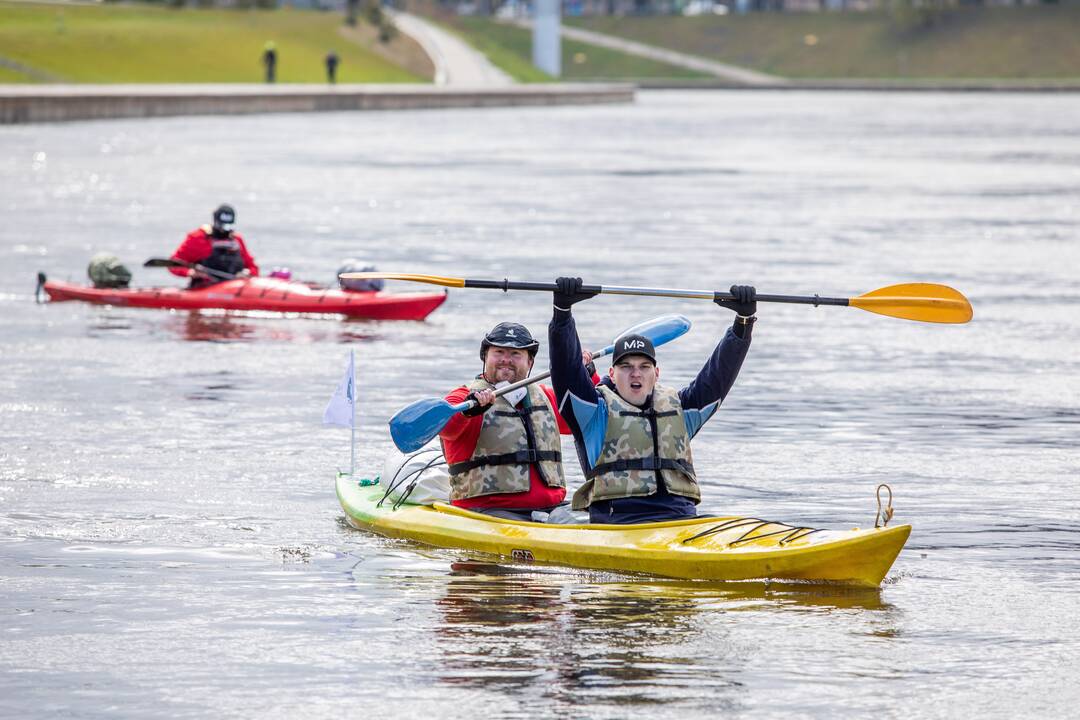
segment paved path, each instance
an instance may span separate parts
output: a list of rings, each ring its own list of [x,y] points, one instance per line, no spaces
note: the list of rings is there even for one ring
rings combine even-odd
[[[58,82],[62,80],[59,76],[24,65],[15,61],[0,56],[0,67],[4,67],[26,75],[34,81],[39,82]]]
[[[629,54],[634,55],[709,74],[715,77],[748,85],[766,86],[771,85],[784,85],[787,81],[783,78],[675,51],[569,26],[562,24],[561,35],[567,38]],[[531,20],[514,21],[522,27],[531,28]]]
[[[514,79],[493,65],[485,56],[455,35],[440,28],[433,23],[415,15],[396,11],[391,14],[398,29],[415,40],[430,57],[435,67],[435,85],[480,88],[503,87],[514,84]]]

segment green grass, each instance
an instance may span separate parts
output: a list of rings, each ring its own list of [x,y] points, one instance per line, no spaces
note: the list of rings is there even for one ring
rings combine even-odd
[[[915,14],[901,15],[885,12],[757,13],[740,16],[621,18],[604,17],[565,19],[568,24],[673,49],[774,74],[796,78],[1080,78],[1080,5],[1042,6],[1031,7],[960,7],[936,14],[928,26],[920,26]]]
[[[22,83],[33,82],[33,80],[25,74],[15,70],[0,65],[0,83]]]
[[[235,10],[173,9],[142,5],[44,5],[0,2],[0,56],[68,82],[118,83],[205,83],[260,82],[264,78],[261,57],[266,41],[274,41],[278,52],[277,81],[285,83],[325,83],[324,55],[333,48],[342,59],[338,69],[338,83],[425,82],[361,46],[338,36],[343,18],[338,14],[284,9],[268,11]],[[26,75],[0,67],[0,81],[26,82]]]
[[[494,24],[489,20],[478,18],[462,18],[457,22],[452,24],[451,29],[473,47],[481,52],[495,65],[519,82],[528,83],[552,82],[554,78],[532,64],[531,55],[531,45],[527,46],[525,55],[516,38],[509,38],[505,34],[491,31]]]
[[[562,43],[562,81],[573,81],[609,79],[624,80],[655,78],[673,78],[682,79],[708,77],[700,73],[563,38]],[[493,63],[521,82],[550,82],[553,78],[532,66],[532,30],[499,23],[486,18],[464,17],[451,21],[451,26],[471,44],[486,55]]]

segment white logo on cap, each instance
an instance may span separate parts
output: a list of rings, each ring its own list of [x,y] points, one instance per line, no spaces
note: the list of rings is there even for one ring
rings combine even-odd
[[[641,340],[628,340],[624,342],[624,349],[632,349],[645,348],[645,343]]]
[[[515,332],[513,328],[510,328],[508,331],[507,335],[510,337],[515,337]]]

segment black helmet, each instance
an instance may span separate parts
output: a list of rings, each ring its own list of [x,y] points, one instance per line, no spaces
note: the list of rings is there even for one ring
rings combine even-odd
[[[231,231],[236,219],[236,214],[233,207],[226,204],[221,204],[213,213],[213,228],[227,231]]]
[[[481,343],[480,356],[483,361],[486,357],[487,349],[491,346],[520,349],[524,349],[528,351],[530,358],[534,358],[538,351],[539,345],[527,328],[521,324],[509,322],[503,322],[495,326],[484,338]]]

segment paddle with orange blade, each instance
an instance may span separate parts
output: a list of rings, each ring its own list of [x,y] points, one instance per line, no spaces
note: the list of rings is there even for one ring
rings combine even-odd
[[[891,317],[923,322],[960,324],[970,321],[973,315],[971,304],[962,293],[945,285],[925,283],[910,283],[885,287],[851,298],[757,294],[756,301],[795,304],[848,306]],[[557,289],[554,283],[521,282],[506,280],[481,280],[406,273],[378,272],[353,272],[340,275],[346,279],[383,279],[412,281],[449,287],[553,292]],[[592,285],[583,285],[581,291],[605,294],[718,300],[735,299],[730,293],[713,291]]]

